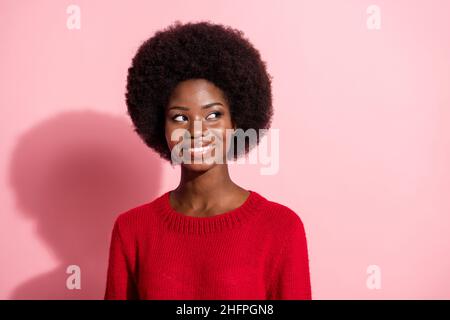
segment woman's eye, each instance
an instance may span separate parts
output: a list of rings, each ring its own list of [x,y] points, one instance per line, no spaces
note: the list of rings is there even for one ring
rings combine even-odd
[[[210,114],[205,118],[208,119],[215,119],[219,117],[220,117],[221,113],[219,112],[214,112]]]
[[[172,119],[175,121],[180,122],[184,121],[186,118],[184,115],[175,115]]]

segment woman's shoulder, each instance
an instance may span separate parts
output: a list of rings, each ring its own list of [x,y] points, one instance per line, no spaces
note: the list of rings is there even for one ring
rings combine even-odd
[[[268,219],[269,223],[272,223],[282,229],[294,229],[299,227],[303,228],[303,221],[301,217],[301,213],[297,212],[289,206],[283,203],[276,201],[261,195],[257,193],[262,199],[264,211],[264,215],[266,219]]]
[[[134,225],[138,225],[150,220],[154,218],[154,214],[158,211],[164,196],[165,196],[165,192],[156,196],[155,195],[151,201],[144,202],[119,213],[116,218],[115,223],[119,225],[128,225],[126,226]]]

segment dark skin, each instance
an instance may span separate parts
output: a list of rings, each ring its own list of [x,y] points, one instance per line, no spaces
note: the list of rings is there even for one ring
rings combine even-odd
[[[228,165],[225,160],[224,163],[181,163],[181,177],[178,187],[170,192],[170,202],[173,209],[188,216],[201,217],[214,216],[234,209],[241,206],[246,200],[250,193],[232,181],[229,174]],[[223,133],[221,138],[225,143],[230,137],[225,133],[227,129],[236,129],[231,117],[229,105],[222,90],[210,82],[204,79],[190,79],[179,83],[172,93],[165,111],[165,137],[171,151],[178,141],[171,141],[171,135],[174,130],[179,128],[189,130],[193,142],[194,138],[204,135],[208,128],[218,130]],[[201,120],[201,132],[194,132],[194,120]],[[193,153],[191,159],[199,156]],[[214,150],[211,155],[215,155]]]

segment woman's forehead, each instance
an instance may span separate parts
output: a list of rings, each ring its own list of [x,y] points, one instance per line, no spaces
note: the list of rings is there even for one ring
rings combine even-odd
[[[190,79],[181,82],[176,86],[172,93],[170,98],[170,102],[169,106],[175,105],[189,108],[198,107],[200,108],[213,103],[219,103],[223,106],[227,105],[222,90],[215,85],[213,83],[203,79]]]

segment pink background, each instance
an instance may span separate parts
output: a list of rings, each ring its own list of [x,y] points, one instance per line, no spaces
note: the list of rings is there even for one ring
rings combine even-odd
[[[81,9],[81,30],[69,30],[66,26],[68,1],[2,1],[0,5],[0,106],[0,298],[103,298],[108,243],[114,217],[122,211],[148,201],[178,184],[179,172],[149,150],[132,131],[124,100],[126,71],[139,44],[158,30],[178,19],[184,22],[208,19],[241,29],[260,51],[272,75],[275,113],[273,128],[280,128],[280,169],[277,175],[263,176],[258,165],[232,166],[232,175],[237,183],[292,208],[304,220],[309,244],[313,299],[450,299],[450,1],[303,1],[181,0],[176,1],[74,1]],[[66,267],[72,264],[81,266],[82,290],[66,290]],[[366,26],[367,6],[377,4],[381,10],[381,30],[369,30]],[[381,268],[381,289],[370,290],[366,285],[367,266],[375,264]]]

